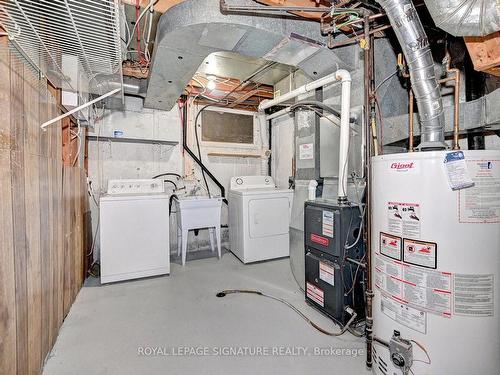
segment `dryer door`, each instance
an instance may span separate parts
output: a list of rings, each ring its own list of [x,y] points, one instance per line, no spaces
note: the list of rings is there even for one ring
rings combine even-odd
[[[250,238],[258,238],[279,235],[288,233],[289,229],[289,198],[286,196],[276,196],[278,197],[256,198],[251,198],[248,202],[248,206],[249,234]]]

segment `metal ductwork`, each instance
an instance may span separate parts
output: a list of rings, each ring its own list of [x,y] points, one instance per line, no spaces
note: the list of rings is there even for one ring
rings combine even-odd
[[[434,62],[427,37],[415,8],[411,0],[377,0],[387,14],[401,46],[409,68],[410,78],[418,107],[421,126],[421,138],[420,149],[442,149],[446,147],[444,133],[444,115],[439,83],[435,77]]]
[[[223,51],[235,53],[254,58],[260,58],[297,67],[312,79],[321,78],[339,69],[353,70],[356,63],[356,46],[341,47],[333,51],[326,48],[327,38],[321,34],[317,23],[288,16],[264,16],[234,13],[225,14],[221,12],[219,0],[186,0],[171,8],[160,18],[145,103],[145,107],[170,110],[198,68],[211,53]],[[256,4],[249,0],[232,0],[231,5],[251,6]]]
[[[500,30],[500,0],[425,0],[426,5],[436,25],[445,31],[455,36],[484,36]]]

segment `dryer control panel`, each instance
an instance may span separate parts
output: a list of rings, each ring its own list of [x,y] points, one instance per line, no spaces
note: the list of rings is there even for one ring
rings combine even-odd
[[[237,177],[231,177],[230,188],[232,190],[241,190],[254,189],[275,188],[276,186],[273,178],[269,176],[241,176]]]
[[[153,179],[124,179],[122,180],[109,180],[108,185],[107,193],[110,195],[139,194],[157,194],[164,193],[164,185],[161,180]]]

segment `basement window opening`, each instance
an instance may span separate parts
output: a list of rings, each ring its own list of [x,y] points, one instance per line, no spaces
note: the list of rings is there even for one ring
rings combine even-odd
[[[205,142],[214,142],[240,144],[254,144],[254,119],[252,115],[248,115],[225,112],[211,111],[204,111],[202,115],[202,140]]]

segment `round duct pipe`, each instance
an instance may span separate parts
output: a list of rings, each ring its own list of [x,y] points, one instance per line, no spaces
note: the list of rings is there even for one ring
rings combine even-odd
[[[419,111],[419,116],[422,127],[421,138],[421,143],[418,147],[423,150],[433,150],[446,148],[444,133],[444,115],[440,87],[434,73],[434,62],[427,37],[415,8],[411,0],[376,0],[386,12],[392,25],[407,61],[412,85]]]

